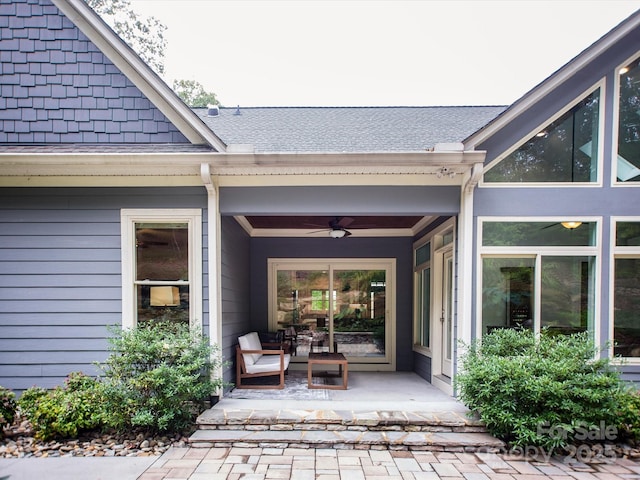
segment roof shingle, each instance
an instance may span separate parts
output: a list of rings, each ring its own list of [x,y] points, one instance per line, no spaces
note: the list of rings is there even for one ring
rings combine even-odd
[[[440,106],[436,107],[268,107],[220,108],[218,116],[207,116],[207,108],[193,109],[198,115],[226,144],[249,144],[254,146],[256,152],[377,152],[422,151],[432,149],[436,143],[453,143],[460,142],[500,114],[507,106]]]

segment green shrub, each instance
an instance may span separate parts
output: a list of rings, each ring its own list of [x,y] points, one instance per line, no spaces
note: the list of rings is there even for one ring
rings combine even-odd
[[[58,387],[49,391],[39,387],[31,387],[22,394],[18,402],[21,411],[31,423],[36,438],[46,440],[57,437],[69,438],[77,436],[80,431],[103,427],[104,413],[103,407],[104,403],[103,389],[101,383],[95,379],[78,372],[68,375],[64,387]]]
[[[544,332],[538,336],[527,330],[502,329],[494,331],[469,347],[462,360],[462,368],[456,379],[461,400],[472,410],[478,412],[490,433],[516,446],[534,445],[550,448],[567,446],[577,439],[584,439],[586,431],[593,433],[603,425],[626,431],[632,434],[637,433],[639,399],[629,389],[607,359],[597,359],[598,349],[587,333],[568,335],[554,335]]]
[[[15,418],[17,405],[15,400],[15,396],[14,392],[1,386],[0,387],[0,439],[3,438],[3,427],[12,424]]]
[[[190,330],[188,325],[157,322],[152,322],[124,331],[114,329],[114,335],[110,340],[112,353],[102,367],[105,375],[104,379],[108,416],[107,421],[109,425],[119,429],[138,427],[158,431],[179,431],[189,425],[213,392],[224,383],[220,380],[212,380],[210,373],[219,366],[217,347],[211,347],[203,336]]]

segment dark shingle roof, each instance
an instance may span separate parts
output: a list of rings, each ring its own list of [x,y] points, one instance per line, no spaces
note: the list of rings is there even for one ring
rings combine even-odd
[[[449,143],[460,142],[486,124],[505,110],[506,106],[455,106],[448,107],[240,107],[238,116],[236,108],[220,108],[219,116],[207,117],[207,109],[199,108],[193,110],[226,144],[252,144],[257,152],[376,152],[423,151],[433,148],[436,143]]]

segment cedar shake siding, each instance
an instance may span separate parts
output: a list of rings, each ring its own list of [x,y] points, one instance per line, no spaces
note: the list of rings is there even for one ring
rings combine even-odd
[[[186,139],[122,72],[118,70],[84,34],[48,0],[0,0],[0,143],[22,144],[63,143],[188,143]]]

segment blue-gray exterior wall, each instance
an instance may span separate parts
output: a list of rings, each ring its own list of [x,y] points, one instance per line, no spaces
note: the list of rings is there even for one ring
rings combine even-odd
[[[617,99],[614,86],[617,68],[640,50],[640,29],[635,29],[624,39],[604,52],[596,59],[520,116],[477,147],[488,152],[486,162],[490,162],[578,97],[602,78],[606,80],[601,99],[604,103],[604,127],[600,141],[603,145],[604,158],[601,175],[602,186],[563,187],[559,186],[495,188],[485,184],[476,189],[474,197],[474,216],[512,216],[516,217],[559,216],[573,217],[588,216],[602,217],[601,254],[599,258],[601,263],[600,312],[601,323],[598,330],[603,343],[609,340],[611,300],[608,295],[610,282],[611,248],[614,240],[610,235],[611,216],[637,216],[640,212],[640,186],[611,187],[613,158],[617,140],[614,136],[614,110]],[[624,378],[640,381],[640,366],[624,366]],[[475,309],[478,292],[477,285],[474,285],[473,317],[479,320],[479,313]],[[478,238],[473,255],[477,255]]]
[[[48,0],[0,0],[0,143],[26,144],[41,143],[184,143],[189,142],[121,71],[65,16]]]
[[[221,260],[222,318],[221,347],[223,358],[227,363],[223,370],[223,378],[228,383],[236,381],[234,365],[235,357],[235,348],[238,342],[238,337],[252,330],[251,319],[251,288],[252,268],[250,262],[250,237],[232,217],[225,216],[221,217]]]
[[[221,187],[220,202],[221,213],[227,215],[293,215],[298,214],[315,215],[456,215],[460,208],[460,188],[455,186],[351,186],[347,187],[329,186],[307,187]]]
[[[74,371],[96,374],[93,362],[103,360],[108,356],[107,326],[122,324],[121,282],[120,209],[125,208],[203,208],[203,244],[206,245],[206,191],[201,188],[3,188],[0,192],[0,385],[20,391],[34,385],[52,387],[61,384],[65,376]],[[204,330],[208,331],[208,281],[204,277]],[[203,268],[206,272],[206,254]]]

